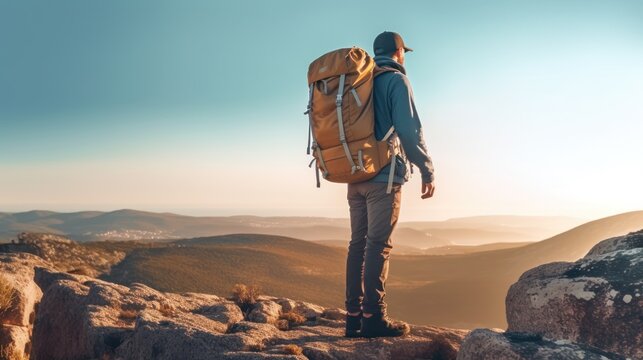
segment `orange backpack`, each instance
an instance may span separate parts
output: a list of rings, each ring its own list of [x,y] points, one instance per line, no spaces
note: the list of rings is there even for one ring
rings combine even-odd
[[[320,187],[319,172],[321,171],[323,178],[329,181],[339,183],[355,183],[364,181],[374,177],[386,164],[392,163],[387,191],[390,193],[395,170],[395,154],[401,152],[392,126],[382,140],[376,140],[374,131],[373,84],[374,77],[386,71],[395,71],[394,69],[377,67],[373,59],[362,49],[354,47],[335,50],[320,57],[311,63],[308,70],[309,100],[306,113],[309,118],[309,138],[308,155],[312,150],[314,158],[309,166],[316,162],[316,171],[317,187]]]

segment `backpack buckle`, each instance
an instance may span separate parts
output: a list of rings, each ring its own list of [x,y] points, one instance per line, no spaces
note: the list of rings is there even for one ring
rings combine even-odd
[[[342,105],[343,99],[341,94],[338,94],[336,98],[336,105],[337,107],[341,107]]]

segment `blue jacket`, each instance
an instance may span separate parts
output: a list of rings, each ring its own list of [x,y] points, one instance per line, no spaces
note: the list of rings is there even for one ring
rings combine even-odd
[[[423,137],[422,126],[415,107],[412,89],[403,66],[387,56],[377,56],[373,58],[379,67],[389,67],[398,70],[394,72],[385,72],[377,76],[374,81],[373,96],[373,101],[375,113],[375,135],[378,140],[382,139],[392,124],[398,136],[402,147],[407,158],[420,172],[423,183],[434,182],[434,171],[432,161],[428,153]],[[396,168],[394,182],[404,184],[409,178],[408,170],[402,157],[398,156],[396,160]],[[375,182],[387,182],[391,166],[387,165],[376,176],[368,181]]]

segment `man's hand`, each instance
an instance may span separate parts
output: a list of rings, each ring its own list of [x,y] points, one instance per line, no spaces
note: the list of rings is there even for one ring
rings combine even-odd
[[[421,197],[422,199],[426,199],[432,197],[434,193],[435,187],[433,182],[429,183],[423,183],[422,185],[422,189],[421,193],[422,193]]]

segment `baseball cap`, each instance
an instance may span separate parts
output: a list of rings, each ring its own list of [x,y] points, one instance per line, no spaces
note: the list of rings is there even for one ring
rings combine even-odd
[[[375,39],[373,44],[374,54],[377,55],[389,54],[397,50],[398,48],[403,47],[406,52],[414,50],[405,45],[401,35],[395,32],[385,31],[378,35]]]

